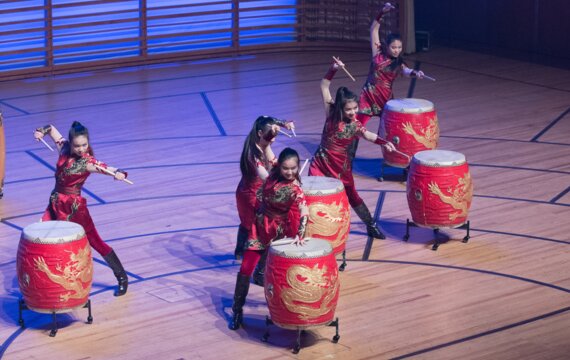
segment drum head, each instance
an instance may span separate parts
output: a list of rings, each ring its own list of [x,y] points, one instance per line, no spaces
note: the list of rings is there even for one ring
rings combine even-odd
[[[58,244],[72,242],[80,239],[85,236],[85,232],[82,226],[73,222],[63,221],[48,221],[44,222],[40,222],[29,225],[24,228],[22,234],[22,238],[34,243],[45,244]]]
[[[434,110],[434,104],[428,100],[412,98],[403,98],[399,99],[393,99],[388,101],[383,109],[387,110],[400,113],[404,113],[417,114],[422,113],[429,112]]]
[[[281,257],[288,258],[316,258],[330,254],[333,250],[330,242],[325,240],[312,238],[306,238],[304,245],[294,245],[290,243],[295,239],[289,238],[278,240],[273,242],[270,247],[270,252]]]
[[[302,177],[302,189],[305,195],[324,195],[335,194],[344,191],[344,187],[343,183],[339,180],[334,178],[319,176],[310,176],[306,177]]]
[[[453,151],[443,150],[424,150],[416,153],[413,158],[413,162],[422,165],[426,166],[437,167],[456,166],[464,164],[466,160],[465,156],[461,153]]]

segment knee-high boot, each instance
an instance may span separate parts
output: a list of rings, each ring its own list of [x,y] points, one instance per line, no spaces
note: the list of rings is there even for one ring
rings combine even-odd
[[[234,301],[232,306],[232,310],[233,314],[232,319],[229,325],[229,329],[233,330],[237,330],[242,324],[243,320],[243,308],[249,289],[249,276],[238,273],[234,295]]]
[[[260,259],[256,266],[255,271],[254,269],[253,280],[254,284],[255,284],[262,287],[264,286],[264,280],[265,270],[266,260],[268,255],[269,249],[266,249],[262,254]]]
[[[235,249],[234,254],[236,260],[243,258],[244,249],[248,238],[249,233],[247,229],[240,225],[238,229],[237,240]]]
[[[128,278],[127,274],[115,252],[113,250],[103,258],[112,270],[118,282],[118,288],[114,295],[116,296],[120,296],[124,295],[127,291],[128,285]]]
[[[362,204],[358,206],[353,208],[358,216],[366,225],[367,230],[367,234],[372,237],[380,239],[385,239],[385,235],[380,231],[370,213],[366,205],[367,204],[362,203]]]

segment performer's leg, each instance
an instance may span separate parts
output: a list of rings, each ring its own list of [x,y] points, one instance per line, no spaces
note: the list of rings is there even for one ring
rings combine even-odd
[[[249,289],[249,283],[250,277],[253,272],[254,268],[261,256],[261,251],[253,250],[245,250],[243,259],[240,270],[237,277],[232,308],[233,316],[228,328],[235,331],[240,327],[243,321],[243,309]]]
[[[255,284],[262,287],[264,286],[264,281],[265,269],[266,261],[269,249],[266,249],[262,254],[260,259],[258,262],[253,274],[253,280],[254,284]]]
[[[248,230],[240,224],[238,230],[236,246],[234,253],[234,256],[236,260],[238,260],[243,257],[244,249],[246,243],[248,238]]]
[[[102,255],[104,259],[112,270],[118,282],[118,288],[115,292],[114,296],[122,296],[127,292],[128,284],[128,276],[120,260],[112,248],[105,243],[99,235],[95,227],[93,225],[87,227],[86,234],[90,244],[98,253]]]
[[[385,236],[380,230],[376,224],[369,210],[364,202],[360,197],[353,186],[348,186],[347,187],[345,183],[345,188],[350,204],[360,219],[365,223],[367,230],[367,234],[372,237],[380,239],[385,239]]]

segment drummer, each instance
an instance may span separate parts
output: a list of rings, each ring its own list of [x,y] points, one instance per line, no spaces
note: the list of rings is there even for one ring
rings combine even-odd
[[[358,97],[345,87],[341,87],[337,90],[334,103],[330,91],[330,83],[338,69],[344,65],[340,60],[335,59],[326,75],[321,81],[321,91],[325,107],[326,119],[320,145],[314,156],[314,160],[311,165],[309,171],[309,176],[325,176],[335,178],[342,181],[351,206],[359,217],[366,225],[368,235],[375,238],[384,239],[385,235],[380,231],[363,200],[356,191],[352,170],[352,164],[348,153],[353,140],[362,137],[371,142],[385,147],[387,151],[393,151],[395,148],[393,144],[381,138],[377,135],[367,130],[361,122],[356,117],[358,110]]]
[[[65,139],[53,125],[46,125],[35,130],[34,136],[38,141],[46,135],[50,136],[55,143],[60,153],[55,174],[56,184],[51,194],[48,206],[41,221],[58,220],[70,221],[80,224],[85,230],[89,243],[105,260],[113,272],[118,282],[118,287],[114,296],[121,296],[127,292],[128,284],[127,274],[114,250],[103,241],[97,231],[87,208],[86,199],[81,196],[81,189],[90,173],[99,173],[106,174],[96,167],[105,168],[113,173],[116,180],[126,179],[128,173],[118,168],[110,167],[94,158],[87,128],[75,120],[69,131],[69,140]]]
[[[364,126],[374,116],[380,116],[386,102],[393,97],[392,89],[393,83],[398,76],[403,75],[409,77],[423,78],[424,72],[413,70],[407,67],[402,57],[403,51],[403,45],[402,40],[399,34],[390,34],[386,37],[385,41],[382,45],[379,38],[380,28],[383,16],[395,8],[392,4],[386,3],[373,21],[370,28],[371,61],[367,80],[362,88],[359,100],[359,108],[357,117]],[[351,160],[354,158],[358,144],[358,138],[353,143],[350,154]]]
[[[272,168],[268,177],[260,190],[261,203],[254,226],[257,234],[257,239],[249,239],[237,279],[234,295],[234,302],[232,308],[233,316],[228,328],[236,330],[241,326],[243,319],[243,308],[249,288],[250,278],[256,265],[266,248],[268,248],[272,241],[288,237],[295,238],[294,244],[303,245],[305,233],[308,220],[308,209],[302,189],[299,173],[299,154],[291,148],[285,148],[280,154],[276,166]]]

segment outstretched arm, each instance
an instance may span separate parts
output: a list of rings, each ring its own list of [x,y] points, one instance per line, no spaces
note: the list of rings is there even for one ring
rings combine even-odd
[[[379,34],[381,18],[387,13],[396,8],[388,2],[384,6],[380,11],[376,18],[373,21],[370,28],[370,42],[372,54],[372,57],[375,57],[380,51],[381,42],[380,41]]]
[[[88,163],[86,168],[88,172],[93,173],[101,173],[101,174],[113,176],[115,180],[123,180],[127,178],[128,174],[127,172],[121,169],[109,166],[102,162],[93,159]]]
[[[389,152],[391,152],[395,150],[395,146],[390,142],[371,132],[367,130],[365,130],[362,134],[363,137],[367,140],[374,143],[385,147],[385,149]]]

